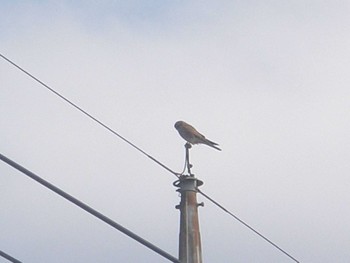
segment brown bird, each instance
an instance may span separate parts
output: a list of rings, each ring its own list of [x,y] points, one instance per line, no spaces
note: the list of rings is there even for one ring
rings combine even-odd
[[[205,138],[205,136],[201,134],[192,126],[183,121],[177,121],[174,126],[178,131],[182,138],[186,140],[188,143],[193,144],[205,144],[218,150],[221,151],[221,149],[217,147],[218,144],[209,140]]]

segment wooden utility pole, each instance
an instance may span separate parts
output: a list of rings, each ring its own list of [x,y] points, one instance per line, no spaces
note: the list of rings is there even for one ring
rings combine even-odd
[[[173,184],[180,189],[176,190],[181,194],[181,199],[180,203],[177,207],[180,211],[180,223],[179,246],[179,259],[181,263],[202,263],[202,259],[201,242],[199,226],[198,213],[198,206],[204,204],[197,204],[197,188],[204,183],[193,176],[190,171],[191,165],[189,162],[189,151],[190,145],[186,143],[186,162],[189,174],[190,175],[183,175]]]

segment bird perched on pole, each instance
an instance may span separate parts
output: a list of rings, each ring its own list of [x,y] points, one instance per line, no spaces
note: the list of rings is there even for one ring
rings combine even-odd
[[[217,147],[219,145],[218,144],[205,138],[205,136],[200,133],[192,126],[183,121],[177,121],[174,126],[178,131],[181,137],[189,143],[192,144],[205,144],[218,150],[221,151],[221,149]]]

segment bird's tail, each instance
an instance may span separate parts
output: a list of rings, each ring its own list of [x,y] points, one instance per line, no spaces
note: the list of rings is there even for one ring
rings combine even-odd
[[[220,151],[222,150],[218,147],[217,148],[218,144],[214,142],[207,139],[204,139],[203,142],[205,144]]]

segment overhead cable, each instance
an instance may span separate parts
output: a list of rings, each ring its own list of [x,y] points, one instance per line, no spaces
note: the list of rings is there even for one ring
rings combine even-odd
[[[66,199],[92,215],[98,218],[109,225],[123,233],[147,247],[155,252],[171,261],[171,262],[180,263],[180,261],[176,258],[161,249],[144,239],[122,226],[111,219],[104,215],[82,202],[67,193],[50,183],[40,177],[12,160],[8,158],[0,153],[0,159],[14,168],[20,171],[32,179]]]
[[[58,92],[33,75],[6,57],[4,55],[0,54],[1,57],[8,62],[30,77],[50,91],[62,99],[88,117],[118,137],[137,150],[165,169],[176,176],[177,177],[179,177],[179,174],[172,170],[162,163],[131,142],[111,128],[98,119],[93,116],[89,113]]]
[[[270,244],[276,248],[291,259],[296,262],[299,263],[299,261],[294,257],[288,253],[279,246],[274,243],[269,239],[260,233],[231,212],[225,208],[220,204],[212,198],[207,195],[201,191],[202,190],[197,189],[198,192],[214,204],[227,213],[242,224],[248,228],[256,234],[262,238]]]
[[[22,262],[18,260],[4,252],[0,250],[0,256],[1,256],[11,262],[16,263],[22,263]]]

